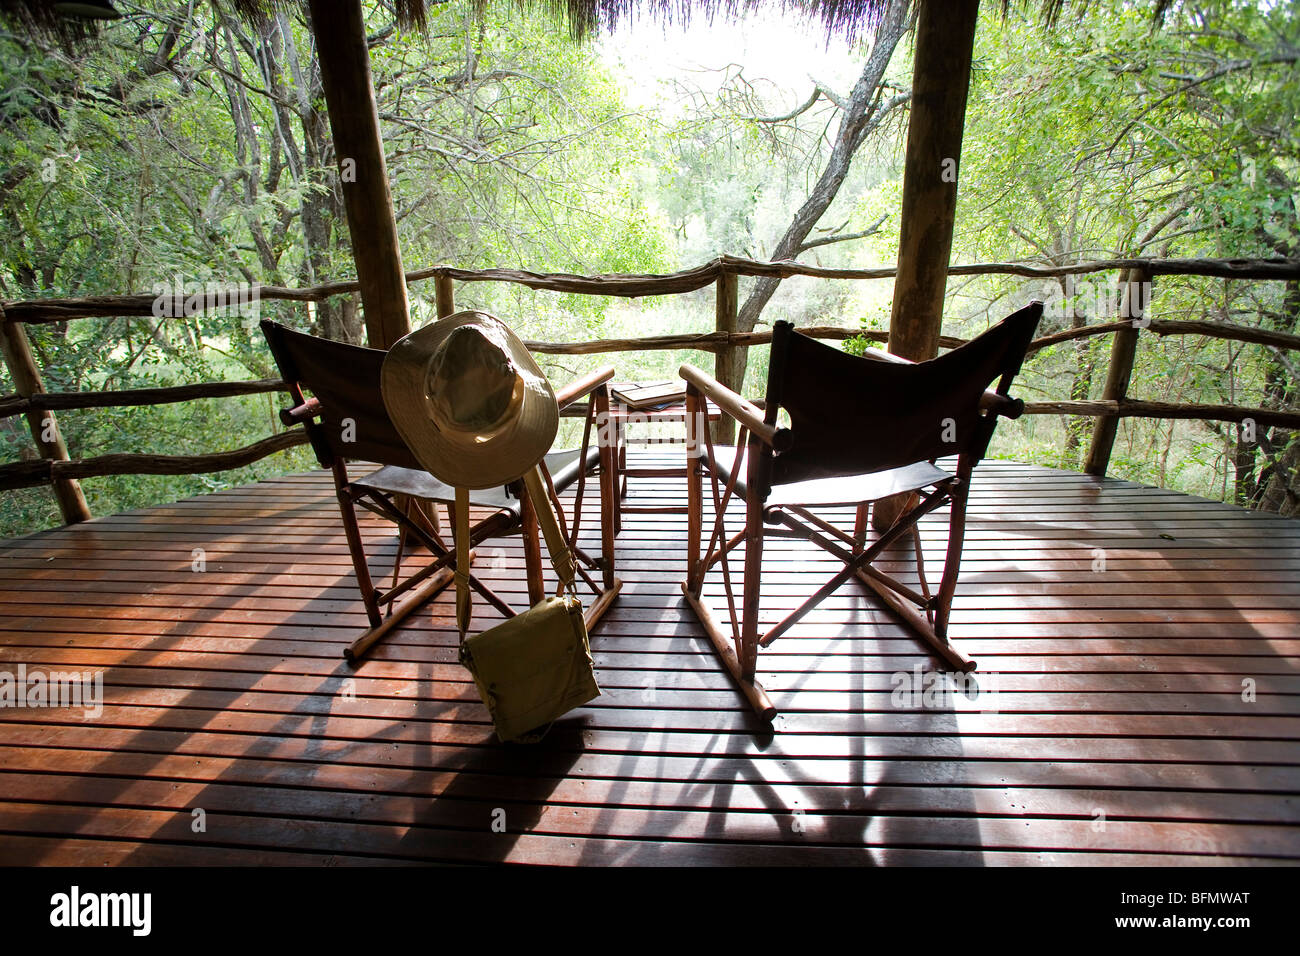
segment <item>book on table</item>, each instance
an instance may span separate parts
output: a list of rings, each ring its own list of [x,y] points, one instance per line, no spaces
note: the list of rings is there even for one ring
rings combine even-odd
[[[660,382],[630,384],[611,389],[611,394],[614,399],[631,409],[641,409],[654,408],[682,402],[685,398],[684,382],[680,380],[669,380]]]

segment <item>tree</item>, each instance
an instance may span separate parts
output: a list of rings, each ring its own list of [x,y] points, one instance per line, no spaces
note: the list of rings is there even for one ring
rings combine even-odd
[[[1047,34],[1011,20],[1009,29],[981,32],[968,127],[957,247],[969,259],[1002,260],[1022,257],[1056,265],[1115,256],[1296,256],[1297,250],[1293,194],[1300,156],[1293,122],[1300,93],[1295,74],[1300,37],[1295,3],[1260,7],[1219,1],[1171,11],[1161,29],[1153,30],[1144,12],[1121,3],[1095,4],[1079,22]],[[1181,339],[1142,347],[1132,387],[1163,393],[1156,397],[1286,407],[1294,403],[1294,362],[1250,346]],[[1272,457],[1259,476],[1274,489],[1266,507],[1275,508],[1295,474],[1290,432],[1263,429],[1258,447],[1246,447],[1230,429],[1211,424],[1126,421],[1124,473],[1165,483],[1171,468],[1235,469],[1239,501],[1266,501],[1254,471],[1257,456]],[[1286,330],[1296,329],[1293,292],[1278,285],[1171,279],[1159,283],[1153,308],[1158,317],[1254,323]],[[1090,398],[1099,340],[1082,340],[1037,356],[1030,366],[1038,382],[1064,378],[1070,398]],[[1095,281],[1062,282],[1050,297],[1059,307],[1041,331],[1115,318],[1098,309],[1119,297],[1100,295]],[[1079,449],[1079,423],[1070,423],[1063,437],[1064,460],[1073,466]],[[983,287],[992,300],[1015,290],[1010,284],[968,283],[966,294]],[[1170,456],[1176,435],[1189,454],[1182,460]],[[1219,448],[1218,464],[1201,457],[1211,445]]]
[[[884,11],[874,35],[871,49],[853,89],[846,99],[818,86],[805,104],[786,117],[770,118],[761,122],[784,122],[810,108],[820,95],[830,99],[840,112],[839,124],[829,155],[815,184],[773,247],[769,257],[773,260],[792,259],[816,246],[863,238],[872,234],[881,226],[880,221],[859,232],[836,232],[810,241],[809,236],[830,207],[849,173],[853,159],[858,150],[892,113],[908,103],[908,92],[900,91],[885,97],[885,74],[896,47],[907,27],[907,0],[892,0]],[[752,332],[781,280],[764,277],[755,281],[737,313],[737,332]],[[726,384],[738,391],[743,387],[748,349],[738,349],[735,363],[736,381]]]
[[[0,297],[13,298],[144,291],[181,282],[308,284],[348,278],[352,270],[335,158],[310,31],[289,7],[254,25],[230,15],[225,5],[164,0],[102,29],[99,39],[69,52],[0,32]],[[665,251],[659,224],[616,169],[634,163],[645,138],[593,56],[546,26],[512,23],[508,16],[464,0],[429,7],[429,36],[403,35],[386,3],[371,10],[368,30],[404,252],[417,264],[509,265],[602,271],[662,267]],[[237,315],[202,314],[189,316],[98,319],[31,327],[32,344],[52,391],[162,384],[273,375],[256,323]],[[59,418],[73,456],[112,451],[187,453],[245,444],[279,427],[270,397],[225,400],[211,415],[186,406],[70,413]],[[180,496],[215,485],[212,478],[96,479],[87,486],[97,513]],[[323,303],[262,305],[274,318],[331,337],[358,342],[363,327],[354,296],[337,296]],[[5,495],[9,531],[46,523],[45,492]],[[8,461],[30,452],[30,440],[0,421]],[[267,473],[280,465],[270,462],[223,476],[234,482]],[[594,318],[603,306],[588,300],[576,310]],[[298,468],[309,458],[290,453]]]

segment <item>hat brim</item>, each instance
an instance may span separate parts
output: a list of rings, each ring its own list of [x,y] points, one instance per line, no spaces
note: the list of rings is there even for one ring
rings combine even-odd
[[[553,389],[522,342],[501,320],[482,311],[469,310],[454,314],[403,336],[389,351],[381,368],[381,391],[390,419],[418,462],[439,480],[460,488],[483,489],[514,482],[541,460],[550,449],[558,432],[559,412]],[[508,357],[524,380],[523,396],[513,420],[487,437],[464,432],[439,429],[432,416],[432,403],[427,388],[429,364],[441,345],[455,329],[476,324],[499,333]]]

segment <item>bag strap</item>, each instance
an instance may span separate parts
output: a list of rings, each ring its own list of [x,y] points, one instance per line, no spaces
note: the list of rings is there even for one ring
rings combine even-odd
[[[537,516],[538,523],[546,542],[549,558],[563,586],[572,594],[574,590],[576,567],[573,555],[562,533],[545,487],[539,464],[524,474],[525,488]]]
[[[576,564],[572,553],[562,533],[545,487],[539,464],[523,475],[524,491],[532,504],[547,547],[549,557],[563,588],[571,595],[575,593]],[[457,487],[455,491],[455,535],[456,567],[454,576],[456,587],[456,613],[461,644],[465,640],[472,614],[470,593],[469,524],[469,490]]]
[[[461,644],[463,644],[467,633],[472,613],[471,598],[469,592],[470,581],[469,576],[470,561],[469,530],[469,489],[455,487],[454,519],[454,532],[456,559],[454,577],[456,588],[456,614]]]

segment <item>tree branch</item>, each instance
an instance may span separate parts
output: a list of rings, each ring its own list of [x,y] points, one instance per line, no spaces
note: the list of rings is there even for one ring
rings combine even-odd
[[[848,234],[833,234],[822,238],[804,241],[797,248],[796,253],[801,253],[810,249],[836,243],[855,240],[865,238],[877,233],[888,218],[888,214],[880,216],[878,220],[865,230],[860,232]]]
[[[823,93],[821,87],[816,87],[810,96],[804,103],[788,113],[777,116],[764,117],[752,116],[742,117],[747,121],[766,124],[776,124],[789,121],[806,112],[812,107]]]

